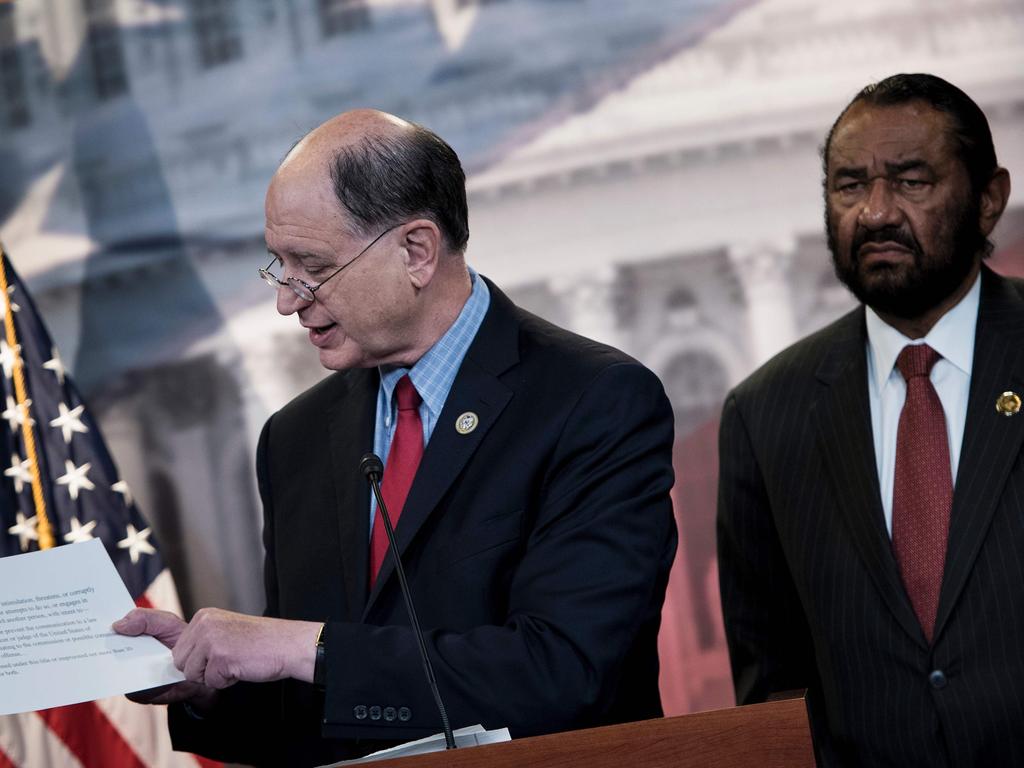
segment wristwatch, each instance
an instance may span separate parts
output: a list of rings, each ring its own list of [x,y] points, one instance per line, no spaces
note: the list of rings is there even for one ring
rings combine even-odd
[[[315,660],[313,679],[314,686],[319,690],[323,691],[326,687],[326,664],[325,655],[326,623],[323,623],[317,637],[315,647],[316,647]]]

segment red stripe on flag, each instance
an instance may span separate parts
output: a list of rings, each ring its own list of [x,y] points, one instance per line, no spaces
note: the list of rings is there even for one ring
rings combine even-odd
[[[85,768],[147,768],[129,744],[94,703],[87,702],[68,706],[39,711],[39,715],[53,732],[60,738]]]
[[[0,748],[0,768],[18,768],[7,756]]]
[[[153,608],[154,606],[148,598],[144,592],[135,602],[136,608]]]

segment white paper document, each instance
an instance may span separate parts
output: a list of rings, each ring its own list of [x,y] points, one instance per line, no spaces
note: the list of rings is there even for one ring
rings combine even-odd
[[[320,768],[339,768],[343,766],[371,763],[383,760],[444,751],[446,747],[445,735],[441,733],[376,752],[361,758],[335,763]],[[486,730],[478,724],[453,731],[457,748],[463,748],[510,741],[511,737],[508,728]]]
[[[0,716],[71,704],[182,681],[184,676],[173,666],[171,652],[153,637],[124,637],[113,632],[110,625],[135,607],[132,599],[99,539],[0,559]]]

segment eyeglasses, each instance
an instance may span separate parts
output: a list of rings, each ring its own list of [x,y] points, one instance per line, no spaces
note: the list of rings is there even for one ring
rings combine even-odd
[[[345,263],[318,284],[311,285],[296,277],[290,277],[282,281],[270,270],[277,258],[273,259],[267,267],[258,269],[259,276],[271,287],[276,291],[281,287],[288,287],[301,299],[306,302],[314,302],[316,292],[328,281],[353,263],[363,255],[385,235],[400,225],[396,224],[386,229],[375,238],[361,251],[354,257]]]

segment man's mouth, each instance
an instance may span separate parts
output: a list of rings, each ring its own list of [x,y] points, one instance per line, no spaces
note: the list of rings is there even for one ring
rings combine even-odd
[[[905,262],[908,258],[913,259],[914,251],[899,243],[889,241],[885,242],[872,242],[862,245],[857,252],[857,260],[863,268],[884,265],[890,265],[896,262]]]
[[[329,340],[333,330],[337,327],[337,323],[330,323],[322,326],[312,326],[308,327],[309,339],[313,345],[319,347],[325,345]]]
[[[858,251],[862,254],[896,252],[911,253],[912,250],[901,244],[890,241],[884,242],[872,242],[862,245]]]

